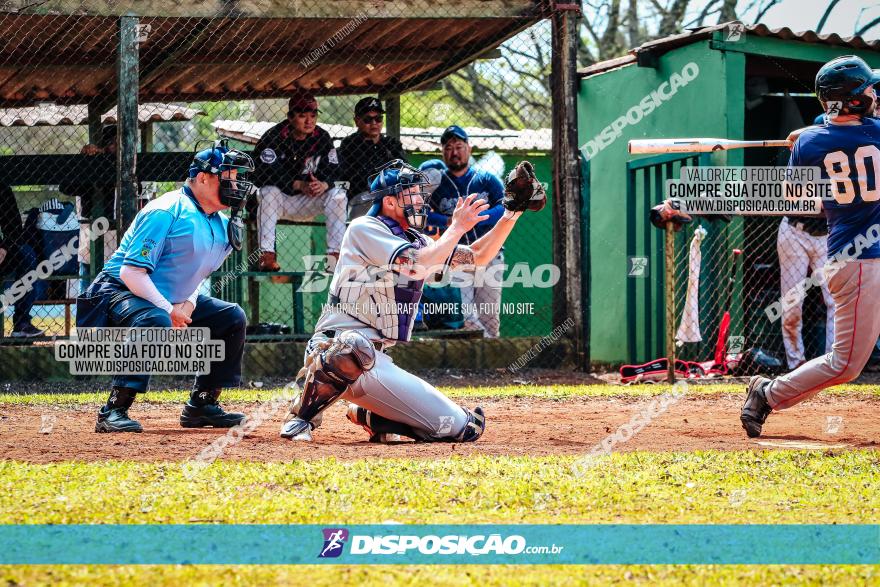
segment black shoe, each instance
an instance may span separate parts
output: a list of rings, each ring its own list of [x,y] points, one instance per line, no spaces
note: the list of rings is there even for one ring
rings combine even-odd
[[[750,380],[747,390],[747,396],[741,411],[741,423],[749,438],[755,438],[760,436],[762,427],[772,410],[764,395],[764,390],[771,380],[760,376],[753,376]]]
[[[180,417],[180,423],[183,428],[199,428],[203,427],[226,428],[230,428],[242,423],[246,416],[242,413],[226,412],[222,409],[218,403],[210,403],[203,406],[196,406],[188,402],[184,407]]]
[[[46,335],[44,331],[37,328],[31,324],[26,324],[13,329],[11,336],[15,338],[32,338]]]
[[[128,408],[124,407],[109,409],[105,406],[99,411],[95,431],[99,433],[122,432],[132,432],[139,433],[143,431],[142,427],[139,422],[130,418],[128,414]]]

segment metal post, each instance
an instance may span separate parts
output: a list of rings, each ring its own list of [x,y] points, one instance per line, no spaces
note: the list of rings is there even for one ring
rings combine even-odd
[[[557,7],[552,16],[552,41],[551,70],[553,143],[553,236],[554,262],[561,270],[563,282],[554,289],[554,325],[558,326],[568,320],[573,322],[570,334],[575,344],[576,363],[579,368],[589,371],[589,333],[584,330],[582,275],[581,209],[579,166],[577,144],[577,97],[578,81],[576,67],[577,5],[566,5],[566,7]]]
[[[665,262],[664,266],[665,276],[666,335],[666,354],[668,362],[668,379],[670,383],[675,383],[675,304],[674,300],[675,292],[675,262],[674,245],[675,237],[673,223],[667,222],[665,228]]]
[[[401,116],[400,105],[400,96],[393,96],[395,97],[390,97],[385,100],[386,120],[386,135],[400,139],[401,127],[400,120]]]
[[[117,168],[117,191],[120,211],[119,222],[120,236],[132,222],[136,213],[136,200],[138,193],[136,173],[138,119],[139,59],[138,30],[138,18],[134,16],[120,16],[119,21],[119,46],[117,66],[118,88],[118,99]]]

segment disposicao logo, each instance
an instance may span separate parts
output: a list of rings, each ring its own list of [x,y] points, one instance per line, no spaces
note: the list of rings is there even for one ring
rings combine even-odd
[[[338,557],[342,554],[344,545],[349,536],[349,530],[342,528],[326,528],[322,530],[324,538],[323,547],[317,558],[333,558]]]

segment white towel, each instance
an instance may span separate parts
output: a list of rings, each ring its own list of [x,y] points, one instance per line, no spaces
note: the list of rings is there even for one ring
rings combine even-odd
[[[700,225],[695,231],[690,244],[689,255],[689,268],[688,283],[685,303],[680,324],[676,334],[676,340],[679,345],[684,343],[701,342],[702,338],[699,325],[699,290],[701,259],[701,251],[700,247],[702,239],[707,235],[707,231]]]

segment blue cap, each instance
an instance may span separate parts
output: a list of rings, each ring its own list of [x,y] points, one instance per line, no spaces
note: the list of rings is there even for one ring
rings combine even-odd
[[[464,141],[468,142],[469,138],[465,130],[459,126],[453,125],[446,128],[442,134],[440,140],[442,146],[452,138],[455,137]]]

